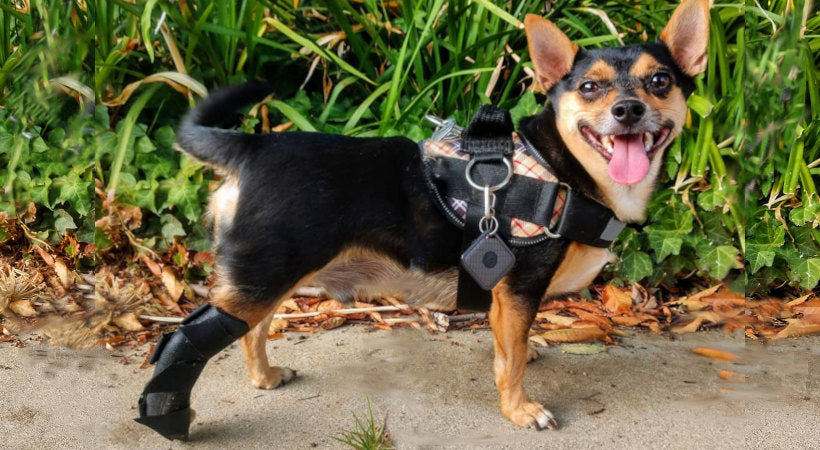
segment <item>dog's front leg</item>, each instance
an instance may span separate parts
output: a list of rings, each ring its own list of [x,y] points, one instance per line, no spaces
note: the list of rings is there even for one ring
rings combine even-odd
[[[529,302],[525,299],[512,293],[505,278],[493,290],[493,301],[489,316],[494,338],[494,347],[495,351],[494,368],[496,384],[500,395],[500,406],[505,416],[519,426],[534,427],[539,430],[547,428],[554,429],[557,425],[552,413],[538,403],[531,401],[527,396],[523,387],[523,380],[525,368],[528,361],[528,333],[537,309],[538,302]]]

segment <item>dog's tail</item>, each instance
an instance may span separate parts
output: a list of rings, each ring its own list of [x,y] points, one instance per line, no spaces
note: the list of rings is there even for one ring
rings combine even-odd
[[[259,101],[272,92],[271,86],[263,83],[248,83],[226,88],[211,94],[184,117],[177,133],[177,145],[185,152],[205,162],[232,168],[237,166],[243,160],[244,152],[250,151],[255,147],[251,144],[256,135],[214,127],[233,116],[238,108],[244,105]]]

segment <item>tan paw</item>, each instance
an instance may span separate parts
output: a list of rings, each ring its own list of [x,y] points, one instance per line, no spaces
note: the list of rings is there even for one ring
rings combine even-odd
[[[534,361],[540,356],[535,346],[532,342],[528,342],[527,359],[527,363],[533,362]]]
[[[544,408],[541,404],[533,402],[527,402],[514,409],[507,415],[510,420],[516,424],[523,427],[533,427],[540,431],[544,429],[554,429],[558,426],[551,412]]]
[[[262,389],[274,389],[291,381],[296,375],[296,371],[286,367],[273,366],[268,368],[269,370],[260,375],[252,375],[252,384],[256,387]]]

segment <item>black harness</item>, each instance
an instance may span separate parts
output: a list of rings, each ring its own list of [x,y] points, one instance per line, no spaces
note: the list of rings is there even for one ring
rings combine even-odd
[[[514,128],[508,112],[490,105],[485,105],[480,108],[466,130],[459,129],[453,121],[437,121],[438,128],[430,141],[460,140],[460,151],[469,155],[469,159],[433,156],[426,151],[425,141],[420,145],[427,183],[435,202],[450,222],[464,230],[461,249],[465,251],[459,273],[458,292],[458,309],[488,311],[491,301],[491,289],[482,288],[476,280],[476,268],[464,259],[480,240],[488,236],[488,228],[495,224],[493,236],[514,247],[537,245],[549,239],[561,238],[596,247],[607,248],[624,227],[611,210],[596,201],[576,193],[570,186],[559,181],[550,181],[514,174],[513,137]],[[510,224],[517,220],[542,227],[537,235],[522,237],[513,235]],[[550,172],[549,164],[527,141],[525,136],[518,134],[529,155]],[[448,200],[454,198],[466,200],[466,214],[458,214]],[[563,201],[560,211],[556,207],[560,194]],[[480,263],[478,269],[480,280],[482,271]]]

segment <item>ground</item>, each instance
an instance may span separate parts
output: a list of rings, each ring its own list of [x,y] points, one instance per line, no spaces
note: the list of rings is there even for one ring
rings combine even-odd
[[[139,369],[149,347],[80,351],[50,348],[30,339],[22,349],[0,343],[0,370],[3,387],[0,393],[0,432],[8,448],[237,448],[341,448],[332,437],[353,426],[353,414],[366,415],[368,396],[378,417],[385,420],[397,448],[688,448],[819,448],[815,426],[820,422],[820,336],[781,340],[767,345],[717,331],[672,336],[635,331],[602,354],[580,355],[562,353],[559,346],[539,347],[540,358],[528,366],[525,383],[532,398],[549,406],[560,423],[559,430],[539,432],[517,428],[500,415],[492,374],[492,337],[489,330],[462,331],[434,334],[412,329],[373,332],[360,325],[313,333],[287,333],[287,340],[268,341],[268,352],[280,363],[299,370],[299,378],[281,389],[266,391],[251,388],[238,345],[234,345],[210,361],[194,391],[192,403],[197,412],[189,443],[168,441],[132,420],[137,414],[137,398],[152,369]],[[689,350],[703,346],[726,350],[742,356],[732,363],[695,355]],[[721,369],[739,372],[726,381],[718,376]]]

